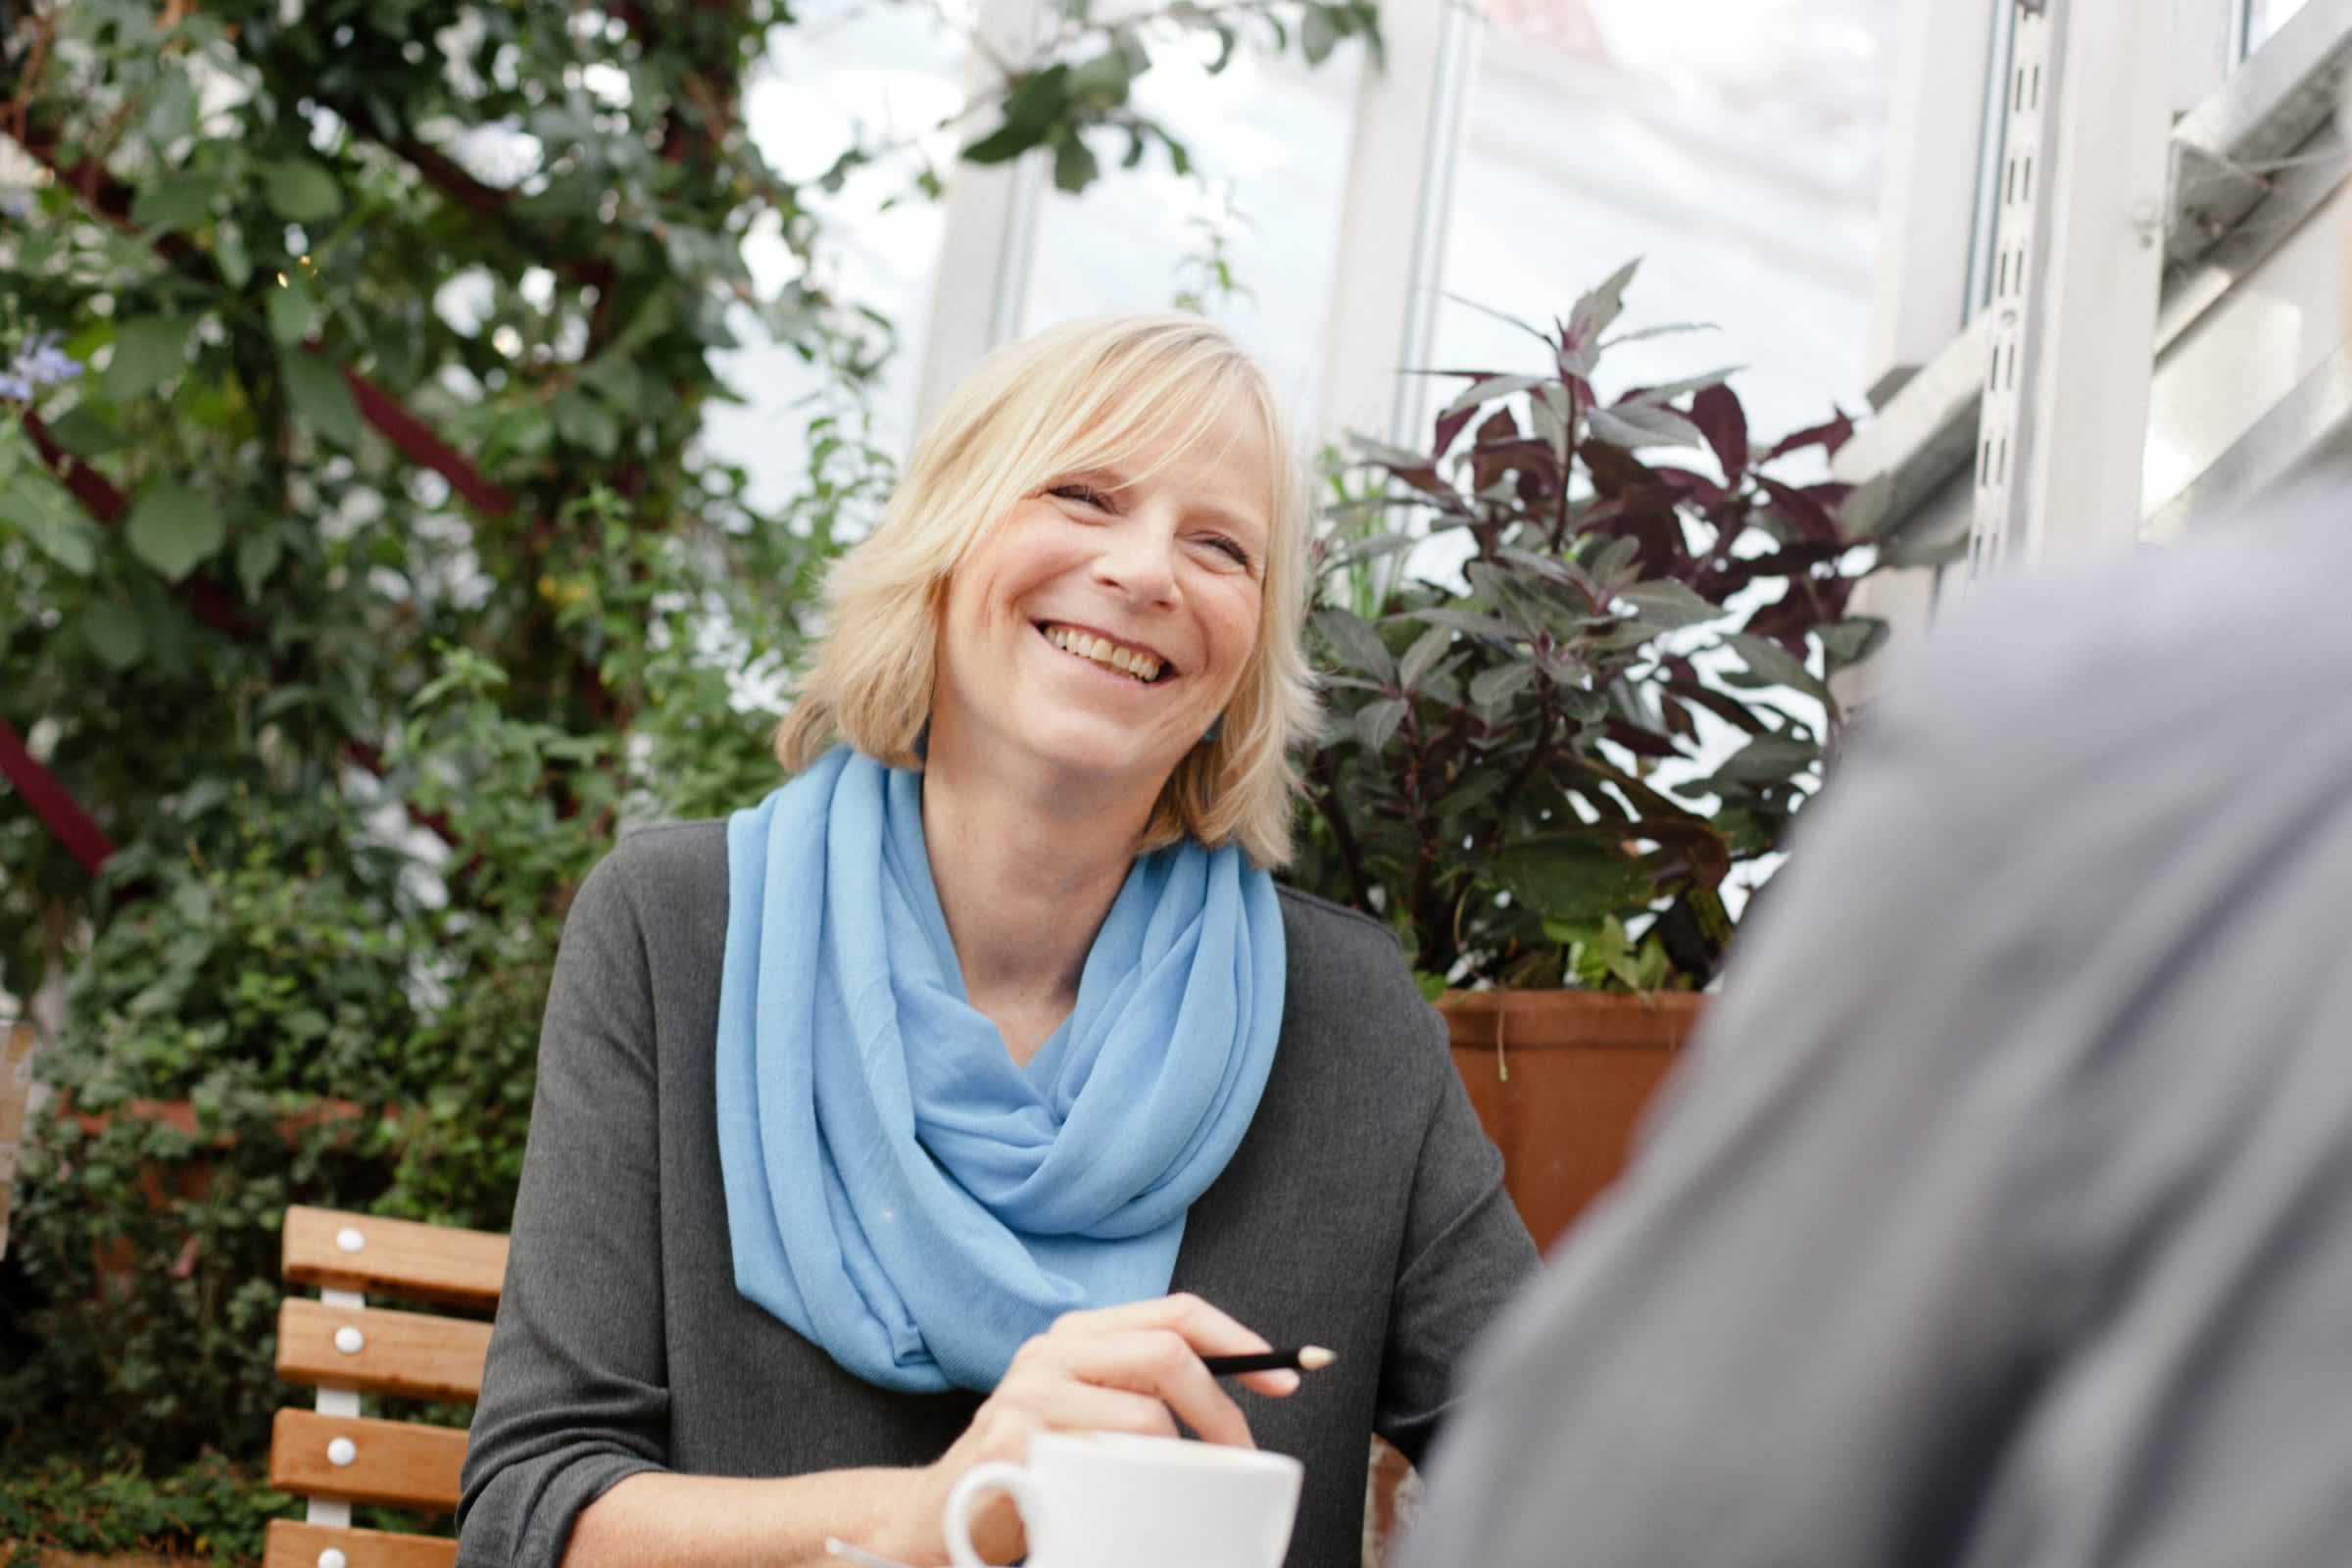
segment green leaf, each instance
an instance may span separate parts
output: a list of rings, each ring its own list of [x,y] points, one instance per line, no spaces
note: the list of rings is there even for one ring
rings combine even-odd
[[[1726,642],[1740,657],[1752,676],[1763,682],[1803,692],[1826,702],[1831,700],[1828,688],[1803,662],[1772,640],[1745,634],[1736,634],[1725,638]]]
[[[1487,710],[1496,709],[1528,688],[1536,679],[1536,672],[1531,664],[1513,662],[1485,670],[1470,681],[1468,691],[1470,699],[1475,706]]]
[[[1642,262],[1638,258],[1625,264],[1600,284],[1578,300],[1572,308],[1569,322],[1570,331],[1581,341],[1590,340],[1612,324],[1622,313],[1625,292],[1639,271]]]
[[[1452,818],[1473,810],[1502,791],[1510,781],[1510,775],[1501,769],[1491,765],[1472,769],[1468,780],[1442,797],[1435,808],[1440,818]]]
[[[1327,59],[1342,35],[1329,10],[1322,5],[1310,3],[1305,8],[1299,26],[1299,42],[1301,51],[1310,66],[1319,66]]]
[[[271,335],[281,346],[299,343],[309,338],[317,329],[320,315],[318,305],[305,283],[298,279],[291,279],[267,291],[267,312]]]
[[[1071,69],[1067,81],[1069,96],[1075,100],[1091,100],[1114,106],[1126,100],[1136,69],[1135,60],[1123,49],[1111,48],[1081,63]]]
[[[163,76],[143,122],[144,134],[160,148],[195,133],[197,101],[192,82],[183,71],[170,70]]]
[[[213,253],[221,277],[233,289],[243,289],[250,280],[252,272],[251,260],[240,228],[235,222],[223,220],[215,230]]]
[[[1724,614],[1722,607],[1711,603],[1685,583],[1674,579],[1655,579],[1637,583],[1621,591],[1619,596],[1633,605],[1638,617],[1647,624],[1665,629],[1673,629],[1705,623]]]
[[[134,610],[119,601],[103,601],[89,606],[80,618],[80,631],[85,642],[101,661],[118,673],[127,670],[140,661],[147,649],[144,624]]]
[[[207,499],[186,485],[166,480],[147,489],[134,506],[123,533],[134,554],[170,581],[178,582],[220,549],[225,538],[225,522]]]
[[[555,400],[554,411],[558,432],[565,442],[586,448],[600,457],[611,457],[618,450],[620,428],[611,414],[593,398],[574,390],[567,390]]]
[[[0,521],[24,534],[43,553],[74,575],[87,575],[95,565],[96,530],[68,494],[43,471],[33,466],[13,471],[0,486]]]
[[[1056,146],[1054,162],[1054,182],[1057,189],[1073,194],[1081,193],[1099,176],[1100,171],[1098,160],[1079,134],[1072,132]]]
[[[1407,693],[1418,691],[1427,672],[1453,646],[1454,634],[1447,628],[1433,625],[1422,633],[1409,648],[1398,664],[1398,685]]]
[[[1474,409],[1490,401],[1544,386],[1550,382],[1548,377],[1535,375],[1495,375],[1475,380],[1450,402],[1437,417],[1444,418]]]
[[[133,318],[122,323],[116,333],[112,357],[99,381],[102,394],[110,401],[121,405],[144,396],[184,368],[187,339],[195,323],[193,318],[153,316]]]
[[[294,413],[321,436],[348,451],[358,449],[364,429],[358,406],[342,373],[318,355],[297,347],[281,346],[280,355],[288,401]]]
[[[1069,112],[1071,67],[1058,64],[1019,78],[1007,92],[1003,104],[1004,122],[997,130],[963,150],[964,160],[985,165],[1009,161],[1045,141],[1052,127],[1066,121]]]
[[[1639,404],[1621,404],[1613,409],[1593,409],[1588,414],[1588,428],[1593,437],[1630,451],[1655,447],[1704,447],[1704,436],[1693,422],[1671,411]]]
[[[1358,738],[1367,752],[1377,753],[1384,749],[1404,717],[1408,705],[1399,699],[1383,699],[1367,705],[1354,715]]]
[[[217,179],[186,174],[159,170],[156,181],[141,189],[132,203],[129,216],[133,224],[151,236],[195,228],[208,218],[212,201],[220,186]]]
[[[265,195],[271,209],[287,220],[298,223],[313,223],[330,220],[342,211],[343,202],[340,190],[331,172],[313,160],[296,158],[270,161],[262,166]]]
[[[610,405],[617,411],[625,413],[636,410],[645,399],[645,378],[627,358],[606,351],[581,370],[581,383],[595,390]]]
[[[267,581],[283,554],[282,536],[273,531],[254,531],[241,540],[235,555],[236,571],[248,602],[259,604]]]
[[[1852,665],[1868,658],[1885,644],[1890,632],[1889,624],[1882,618],[1869,616],[1852,616],[1819,629],[1827,665],[1833,671]]]
[[[1332,647],[1347,667],[1375,676],[1384,683],[1395,680],[1396,665],[1375,628],[1362,618],[1346,610],[1328,608],[1315,612],[1312,620],[1313,627]]]
[[[1595,829],[1578,833],[1540,836],[1505,845],[1494,857],[1494,875],[1512,893],[1515,902],[1541,919],[1596,922],[1606,915],[1641,907],[1651,895],[1651,882],[1638,861],[1614,849]]]
[[[86,403],[77,405],[49,425],[51,437],[67,452],[86,460],[93,460],[121,450],[125,440],[118,426],[91,405]]]
[[[1412,617],[1432,626],[1446,627],[1488,640],[1513,646],[1525,643],[1527,639],[1524,630],[1497,616],[1451,610],[1429,610],[1412,612]]]
[[[1808,773],[1821,757],[1820,748],[1809,740],[1786,734],[1774,733],[1756,737],[1726,760],[1717,772],[1711,786],[1719,790],[1726,784],[1771,784],[1795,779]]]

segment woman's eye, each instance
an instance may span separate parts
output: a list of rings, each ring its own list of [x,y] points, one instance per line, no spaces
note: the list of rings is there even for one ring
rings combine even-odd
[[[1101,510],[1108,510],[1106,497],[1095,487],[1081,483],[1067,483],[1052,487],[1048,493],[1056,498],[1071,501]]]
[[[1213,536],[1208,541],[1210,546],[1226,555],[1237,564],[1247,569],[1252,564],[1249,552],[1235,540],[1221,536]]]

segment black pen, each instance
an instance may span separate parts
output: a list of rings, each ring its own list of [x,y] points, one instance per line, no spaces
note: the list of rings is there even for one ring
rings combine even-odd
[[[1317,1345],[1247,1354],[1202,1356],[1202,1362],[1212,1376],[1221,1377],[1249,1373],[1286,1370],[1303,1372],[1321,1370],[1337,1360],[1336,1352]]]

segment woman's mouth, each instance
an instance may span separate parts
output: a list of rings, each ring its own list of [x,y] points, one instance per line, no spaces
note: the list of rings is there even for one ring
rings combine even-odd
[[[1150,651],[1117,642],[1089,631],[1053,622],[1037,622],[1038,632],[1056,649],[1140,684],[1153,684],[1174,676],[1173,666]]]

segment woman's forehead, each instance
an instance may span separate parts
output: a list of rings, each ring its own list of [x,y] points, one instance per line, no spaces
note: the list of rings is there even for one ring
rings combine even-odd
[[[1248,511],[1270,522],[1278,487],[1274,453],[1264,418],[1252,401],[1227,390],[1214,406],[1180,411],[1176,416],[1111,413],[1069,455],[1073,464],[1129,489],[1178,484],[1190,492],[1210,492],[1227,510]]]

